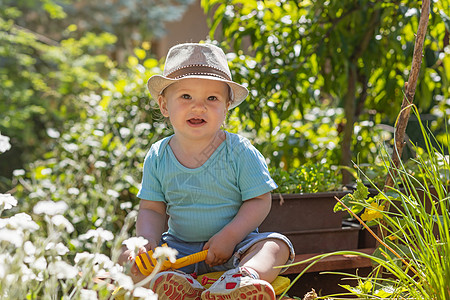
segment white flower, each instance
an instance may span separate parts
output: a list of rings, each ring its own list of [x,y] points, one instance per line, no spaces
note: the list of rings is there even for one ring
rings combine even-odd
[[[64,255],[68,253],[69,251],[69,250],[65,245],[60,242],[59,243],[55,245],[55,243],[51,242],[46,245],[45,250],[48,250],[55,249],[57,254],[60,255]]]
[[[115,269],[111,269],[110,272],[111,278],[115,281],[116,281],[118,286],[120,286],[126,290],[132,290],[134,286],[133,281],[130,276],[128,276],[122,273]]]
[[[20,267],[21,270],[20,279],[22,282],[26,282],[32,280],[36,278],[36,276],[33,271],[24,264],[21,264]]]
[[[49,264],[48,269],[48,270],[50,274],[55,276],[59,279],[69,279],[77,277],[78,271],[76,268],[69,264],[63,261],[57,261]]]
[[[46,197],[46,193],[41,189],[37,189],[35,192],[31,193],[30,193],[29,197],[32,198],[42,198]]]
[[[24,176],[25,174],[25,170],[21,169],[17,169],[13,171],[13,176],[17,177],[20,176]]]
[[[138,297],[145,300],[154,300],[158,299],[157,295],[151,290],[143,287],[138,287],[134,289],[133,294],[134,297]]]
[[[107,255],[99,253],[94,254],[86,252],[81,252],[83,253],[77,253],[74,259],[75,263],[78,265],[84,262],[88,263],[90,265],[100,265],[106,268],[111,268],[115,265]]]
[[[132,237],[124,241],[121,243],[127,247],[127,249],[135,251],[142,247],[143,247],[148,244],[148,240],[140,236],[141,237]]]
[[[93,290],[82,289],[80,292],[80,299],[83,300],[89,300],[98,299],[97,294],[97,292]]]
[[[0,134],[0,153],[2,153],[8,151],[10,148],[11,150],[11,144],[9,143],[10,139],[9,137],[1,135],[1,132]]]
[[[176,259],[176,255],[178,254],[178,251],[175,249],[168,247],[157,247],[156,249],[155,247],[153,254],[153,258],[157,259],[160,258],[167,258],[170,262],[175,263]]]
[[[10,209],[15,206],[17,205],[17,200],[10,194],[0,194],[0,209],[3,205],[3,209]]]
[[[63,145],[64,149],[70,153],[72,153],[78,150],[78,145],[73,143],[69,143],[71,144],[65,144]]]
[[[74,227],[69,220],[67,220],[64,216],[60,215],[56,215],[52,217],[51,220],[54,225],[58,227],[64,227],[65,229],[68,233],[72,233],[74,231]]]
[[[50,168],[45,168],[41,170],[40,173],[45,176],[45,175],[49,175],[52,174],[52,169]]]
[[[19,229],[29,231],[34,231],[38,229],[39,229],[39,225],[32,220],[31,216],[25,213],[19,213],[7,219],[0,219],[0,228],[6,228],[6,227],[15,229]]]
[[[114,266],[114,262],[110,259],[110,257],[104,254],[98,253],[95,254],[94,263],[101,265],[106,268],[110,268]]]
[[[40,201],[34,206],[33,211],[36,214],[41,214],[54,215],[63,214],[68,208],[68,204],[63,201],[53,202],[55,201]]]
[[[106,211],[103,207],[99,206],[97,208],[97,213],[98,217],[103,219],[104,218],[106,217]]]
[[[5,241],[15,245],[15,247],[22,247],[23,241],[23,232],[19,230],[15,229],[15,230],[5,228],[1,228],[3,229],[0,229],[0,241]]]
[[[110,189],[107,190],[107,195],[108,195],[114,198],[118,198],[120,195],[117,191]]]
[[[94,241],[98,241],[98,239],[100,239],[106,241],[112,240],[114,237],[114,235],[109,231],[102,228],[98,228],[95,230],[91,229],[85,234],[79,236],[79,239],[83,240],[87,240],[88,239],[93,238]]]
[[[46,269],[47,267],[47,262],[45,258],[45,257],[42,257],[42,256],[35,260],[31,266],[35,269],[42,271]]]
[[[17,276],[18,278],[17,274],[8,274],[4,277],[4,281],[5,281],[7,285],[11,285],[16,283],[17,281]]]
[[[83,246],[85,244],[83,243],[77,239],[71,239],[70,242],[70,244],[74,246],[74,248],[79,248]]]
[[[104,136],[104,132],[100,130],[94,130],[93,133],[95,136]]]
[[[97,168],[106,168],[107,166],[106,162],[102,161],[97,161],[94,163],[94,167]]]
[[[86,265],[88,268],[92,269],[94,273],[98,276],[101,276],[109,273],[104,269],[107,269],[114,268],[115,264],[108,256],[100,253],[96,253],[93,255],[84,257],[86,258],[83,262],[83,264],[76,264],[83,269]]]
[[[94,182],[95,180],[95,178],[93,176],[89,175],[84,175],[83,177],[83,181],[87,183]]]
[[[56,245],[55,249],[58,255],[64,255],[68,253],[69,251],[69,249],[61,242]]]
[[[77,253],[75,256],[74,261],[76,264],[80,264],[78,263],[84,261],[89,261],[89,262],[94,258],[94,254],[86,252],[81,252],[83,253]]]
[[[104,268],[110,268],[114,266],[114,263],[107,255],[99,253],[96,253],[94,256],[93,262],[94,264],[102,266]]]
[[[129,128],[123,127],[119,129],[119,134],[120,132],[121,137],[126,138],[131,132],[131,130]]]
[[[32,242],[30,241],[26,241],[24,244],[23,248],[26,254],[29,255],[34,255],[36,252],[36,248]]]
[[[132,208],[132,202],[123,202],[121,203],[120,204],[120,209],[122,209],[123,210]]]
[[[140,123],[135,126],[135,131],[139,134],[146,130],[150,130],[151,128],[151,124],[147,123]]]
[[[60,137],[60,134],[56,129],[52,128],[48,128],[47,130],[47,134],[50,138],[54,138],[55,139]]]
[[[67,192],[72,195],[78,195],[80,191],[79,190],[78,188],[72,187],[68,189]]]

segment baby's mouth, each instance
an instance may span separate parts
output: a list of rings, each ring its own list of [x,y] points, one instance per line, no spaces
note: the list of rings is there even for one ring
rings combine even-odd
[[[207,122],[203,119],[197,118],[192,118],[188,120],[188,124],[189,123],[193,125],[199,125]]]

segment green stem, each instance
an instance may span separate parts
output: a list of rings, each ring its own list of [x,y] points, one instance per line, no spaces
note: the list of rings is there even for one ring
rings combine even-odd
[[[364,228],[368,230],[368,231],[379,243],[385,247],[390,251],[404,263],[407,267],[409,269],[413,271],[415,275],[416,275],[423,280],[423,279],[417,271],[403,258],[393,249],[389,246],[380,238],[379,238],[377,234],[375,234],[365,222],[360,219],[358,215],[357,215],[349,208],[338,198],[335,195],[335,199],[353,216],[357,219]]]

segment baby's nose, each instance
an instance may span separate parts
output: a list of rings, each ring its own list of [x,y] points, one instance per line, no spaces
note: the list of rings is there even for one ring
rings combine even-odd
[[[195,101],[193,104],[193,110],[200,111],[206,110],[206,105],[201,101]]]

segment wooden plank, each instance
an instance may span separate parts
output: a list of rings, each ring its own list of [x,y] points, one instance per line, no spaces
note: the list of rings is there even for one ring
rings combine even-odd
[[[367,258],[361,256],[355,255],[334,255],[323,259],[306,271],[308,273],[313,272],[330,271],[361,268],[364,267],[371,267],[372,265],[371,260]],[[301,272],[306,268],[308,264],[307,263],[293,266],[286,270],[282,275],[293,274],[297,274]],[[315,256],[320,255],[320,253],[316,253],[314,254],[302,254],[296,255],[294,262],[299,262],[311,258]],[[367,254],[372,254],[375,250],[375,248],[367,248],[363,249],[349,250],[351,251],[355,251]]]

